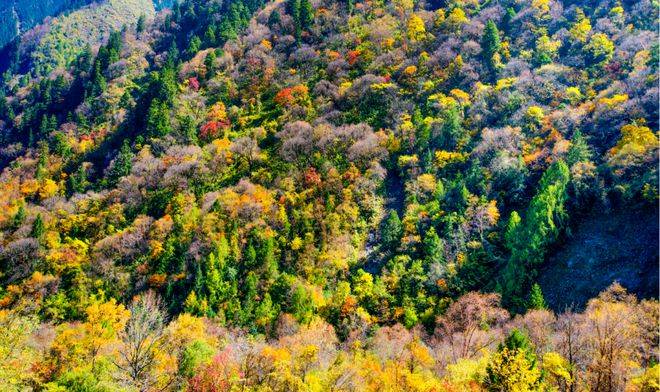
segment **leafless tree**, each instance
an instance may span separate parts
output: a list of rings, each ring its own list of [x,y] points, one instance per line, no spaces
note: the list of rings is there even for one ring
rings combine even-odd
[[[283,158],[288,161],[293,161],[302,156],[310,154],[312,146],[313,129],[310,124],[302,121],[297,121],[286,124],[282,130],[276,136],[282,140],[282,146],[280,152]]]
[[[553,312],[545,309],[539,309],[537,310],[531,310],[526,313],[515,318],[511,324],[516,328],[525,332],[534,347],[537,357],[541,358],[544,352],[553,351],[553,335],[555,324],[557,320]]]
[[[643,300],[638,304],[638,309],[635,313],[636,317],[635,322],[640,331],[639,352],[641,353],[642,365],[649,366],[653,363],[657,363],[660,359],[660,330],[658,327],[658,321],[660,318],[660,305],[657,301],[647,300]]]
[[[233,141],[230,150],[234,153],[243,158],[247,164],[249,170],[250,170],[254,162],[258,160],[261,151],[256,140],[250,137],[242,137]]]
[[[30,275],[39,259],[39,241],[33,238],[22,238],[7,244],[4,248],[0,247],[0,265],[4,265],[7,272],[8,282],[12,282],[26,277]]]
[[[476,292],[470,292],[451,304],[444,316],[439,317],[438,326],[435,333],[436,339],[448,343],[453,361],[463,358],[473,358],[482,350],[498,340],[497,327],[507,320],[509,316],[508,312],[500,307],[500,294],[483,294]]]
[[[131,315],[122,336],[122,345],[119,353],[121,358],[116,364],[121,371],[122,377],[126,383],[136,388],[140,391],[147,391],[156,382],[153,370],[157,363],[156,356],[158,347],[161,343],[164,329],[165,314],[161,306],[159,298],[153,292],[149,292],[134,301],[129,308]]]
[[[582,330],[580,327],[583,317],[581,314],[575,313],[569,310],[559,316],[556,323],[555,346],[560,354],[569,361],[570,367],[571,377],[574,381],[569,388],[569,391],[573,392],[577,384],[579,385],[578,375],[582,373],[586,365],[585,341]]]
[[[582,327],[586,336],[588,336],[587,343],[588,356],[592,359],[587,368],[586,379],[590,389],[594,391],[613,392],[623,391],[632,374],[631,364],[635,363],[639,358],[640,354],[637,349],[640,339],[640,329],[635,323],[635,310],[637,303],[635,296],[628,294],[620,284],[614,283],[597,297],[589,301],[584,317]]]

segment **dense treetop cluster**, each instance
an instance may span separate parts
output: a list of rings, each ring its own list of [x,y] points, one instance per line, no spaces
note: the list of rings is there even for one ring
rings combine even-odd
[[[639,301],[616,285],[588,303],[584,313],[550,313],[536,278],[551,249],[568,240],[571,228],[584,214],[628,208],[657,211],[658,204],[658,5],[652,1],[464,0],[410,1],[300,0],[184,1],[156,14],[151,0],[110,0],[56,19],[23,35],[0,89],[0,288],[0,356],[6,354],[11,366],[0,365],[0,385],[22,390],[190,390],[194,391],[391,390],[421,391],[652,390],[657,387],[657,301]],[[594,334],[604,328],[611,338],[605,346]]]

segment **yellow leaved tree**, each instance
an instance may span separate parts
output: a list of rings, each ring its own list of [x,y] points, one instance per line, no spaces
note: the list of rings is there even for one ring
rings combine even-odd
[[[650,152],[658,148],[658,137],[650,128],[640,124],[634,123],[625,125],[621,129],[621,137],[616,145],[609,151],[611,164],[625,166],[635,162],[645,157]]]
[[[118,304],[114,298],[106,302],[95,300],[86,309],[86,322],[74,324],[66,324],[59,327],[51,349],[50,358],[57,371],[61,372],[94,365],[100,355],[114,355],[119,333],[123,330],[130,315],[129,311],[122,304]]]

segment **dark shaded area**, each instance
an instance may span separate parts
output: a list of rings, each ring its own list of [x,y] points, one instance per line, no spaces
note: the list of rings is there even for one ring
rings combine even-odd
[[[390,210],[394,210],[400,217],[404,215],[405,203],[405,196],[404,181],[397,168],[392,165],[387,170],[387,176],[384,182],[384,209],[387,214]],[[381,247],[382,225],[374,228],[369,234],[367,241],[365,263],[360,267],[373,275],[378,275],[381,271],[389,253]]]
[[[635,294],[640,298],[658,298],[658,289],[659,281],[658,234],[659,230],[657,209],[621,209],[606,213],[595,211],[578,223],[573,230],[572,236],[550,256],[544,268],[540,270],[538,281],[542,288],[549,306],[556,311],[561,311],[572,305],[577,309],[583,309],[589,299],[595,296],[616,280],[630,292]]]
[[[388,169],[388,174],[385,180],[385,207],[387,210],[394,209],[401,216],[403,215],[405,207],[405,189],[404,182],[400,174],[396,168]]]

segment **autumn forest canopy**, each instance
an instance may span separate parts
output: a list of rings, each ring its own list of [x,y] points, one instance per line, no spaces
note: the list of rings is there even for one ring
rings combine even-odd
[[[65,391],[205,391],[633,392],[660,391],[660,345],[658,289],[658,61],[658,2],[654,0],[153,0],[54,1],[11,1],[0,7],[0,89],[0,391]]]

